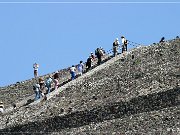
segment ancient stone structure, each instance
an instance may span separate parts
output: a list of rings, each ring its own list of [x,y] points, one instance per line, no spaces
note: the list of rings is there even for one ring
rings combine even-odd
[[[112,58],[106,62],[95,68],[78,78],[65,84],[57,90],[52,92],[47,96],[47,100],[41,100],[20,106],[15,109],[10,109],[4,114],[0,116],[0,134],[24,133],[29,134],[50,134],[54,135],[59,134],[115,134],[168,134],[180,134],[180,39],[175,39],[163,43],[135,48],[124,55],[122,54]],[[14,96],[16,102],[19,102],[27,97],[32,95],[33,93],[28,91],[32,84],[33,80],[28,80],[23,83],[21,83],[0,89],[2,92],[7,93],[13,91],[18,94]],[[10,107],[9,103],[14,102],[7,96],[7,103],[6,107]],[[0,98],[4,99],[6,98],[6,94],[2,94]],[[68,79],[68,75],[67,74],[63,77],[64,81]]]

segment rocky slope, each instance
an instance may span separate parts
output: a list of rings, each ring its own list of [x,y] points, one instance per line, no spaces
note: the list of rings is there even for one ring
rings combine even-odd
[[[32,79],[26,80],[27,81],[18,82],[15,84],[10,85],[5,87],[1,87],[0,90],[1,92],[0,99],[3,101],[6,108],[11,107],[13,103],[18,104],[20,102],[22,102],[22,104],[25,104],[28,99],[33,99],[34,96],[30,96],[34,94],[33,87],[32,87],[35,81],[36,81],[33,77]],[[68,70],[68,67],[67,69],[59,70],[60,76],[61,76],[60,81],[61,83],[67,81],[70,77]],[[41,77],[45,79],[48,75],[53,75],[56,73],[55,72],[45,75],[39,77]]]
[[[38,133],[45,134],[148,134],[180,134],[180,127],[179,123],[180,115],[180,64],[180,40],[176,39],[164,43],[136,48],[132,50],[124,55],[119,55],[113,58],[101,65],[93,69],[87,73],[73,81],[69,82],[50,94],[47,101],[42,100],[34,102],[28,105],[12,110],[1,116],[0,121],[0,134],[6,134],[19,133],[34,134]]]

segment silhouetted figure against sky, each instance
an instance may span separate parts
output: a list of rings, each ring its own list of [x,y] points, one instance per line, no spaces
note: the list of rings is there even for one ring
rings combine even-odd
[[[160,43],[165,42],[165,37],[162,37],[160,41],[158,42]]]
[[[100,65],[102,61],[103,51],[99,48],[97,48],[96,51],[96,55],[98,59],[98,60],[97,64]]]
[[[124,36],[121,36],[122,44],[122,53],[123,53],[128,50],[127,49],[128,42]]]
[[[117,37],[113,43],[113,53],[114,57],[118,54],[118,50],[119,42]]]
[[[87,58],[86,67],[86,71],[89,71],[91,69],[92,61],[92,57],[90,55],[88,59]]]
[[[36,78],[38,76],[38,72],[39,64],[35,63],[33,64],[34,72],[34,77]]]

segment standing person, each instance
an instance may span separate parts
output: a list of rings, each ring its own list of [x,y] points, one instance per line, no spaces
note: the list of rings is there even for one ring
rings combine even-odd
[[[45,89],[44,79],[40,77],[39,80],[40,89],[40,93],[44,98],[44,87]]]
[[[74,80],[76,76],[76,69],[74,65],[72,65],[71,69],[70,67],[71,80]]]
[[[100,46],[100,51],[101,49],[104,56],[106,53],[106,51],[101,47]]]
[[[59,80],[58,79],[54,79],[54,90],[58,89],[59,85]]]
[[[95,52],[96,58],[99,50],[99,49],[98,47],[95,51]]]
[[[0,103],[0,113],[4,113],[4,106],[2,100]]]
[[[36,78],[38,76],[38,72],[39,64],[35,63],[33,64],[34,72],[34,77]]]
[[[113,49],[114,57],[118,54],[118,50],[119,42],[117,37],[113,43]]]
[[[91,68],[94,64],[94,62],[96,59],[95,55],[94,55],[92,51],[90,55],[91,57],[92,63],[91,64]]]
[[[122,53],[128,50],[127,49],[128,42],[124,36],[121,36],[122,44]]]
[[[97,49],[97,56],[98,60],[97,64],[100,65],[102,61],[103,52],[102,49],[98,48]]]
[[[54,86],[54,90],[58,89],[58,88],[60,84],[59,83],[59,79],[58,81],[59,77],[59,72],[57,70],[54,75],[54,80],[53,78]]]
[[[92,65],[92,57],[90,55],[88,59],[87,58],[86,66],[87,70],[86,68],[86,72],[90,70]]]
[[[40,97],[40,87],[39,83],[35,83],[37,84],[33,85],[33,89],[35,93],[35,100],[34,98],[35,101],[39,99]]]
[[[51,88],[52,80],[51,76],[49,75],[46,80],[45,83],[46,88],[47,86],[47,93],[48,95],[51,91]]]
[[[83,61],[79,61],[81,62],[77,65],[78,73],[78,74],[80,77],[83,73],[84,66]]]
[[[54,79],[59,79],[59,75],[60,76],[58,71],[56,71],[54,75]]]
[[[165,37],[162,37],[160,41],[158,42],[160,43],[165,42]]]
[[[91,52],[91,56],[94,61],[95,58],[95,54],[94,56],[93,52]]]

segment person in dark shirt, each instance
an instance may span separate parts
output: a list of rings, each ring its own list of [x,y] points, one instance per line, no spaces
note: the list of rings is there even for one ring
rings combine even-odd
[[[92,57],[90,55],[89,58],[87,60],[86,65],[86,69],[87,67],[86,71],[89,71],[91,67],[92,63]]]
[[[160,43],[165,42],[165,37],[162,37],[160,41],[158,42]]]
[[[117,56],[118,52],[119,42],[117,37],[116,39],[113,43],[113,49],[114,57]]]

